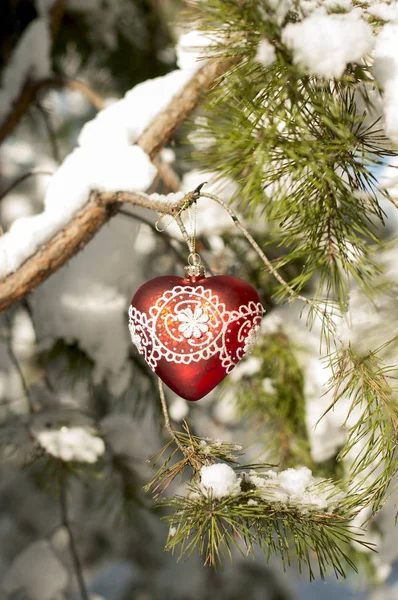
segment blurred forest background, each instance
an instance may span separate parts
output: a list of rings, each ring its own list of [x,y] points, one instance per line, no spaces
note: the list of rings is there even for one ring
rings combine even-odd
[[[163,427],[156,381],[132,345],[127,326],[127,308],[134,291],[149,278],[170,273],[182,274],[187,252],[175,223],[160,235],[154,230],[155,215],[147,210],[130,207],[113,218],[80,253],[31,294],[0,316],[0,600],[170,600],[241,600],[318,600],[391,600],[398,597],[397,545],[394,530],[394,496],[369,531],[369,540],[381,544],[377,558],[353,549],[360,573],[348,572],[348,579],[309,582],[294,565],[284,573],[280,562],[272,558],[268,566],[261,552],[254,560],[236,555],[234,563],[215,573],[196,553],[178,563],[178,555],[163,551],[169,528],[159,517],[165,513],[144,490],[154,470],[148,459],[169,441]],[[181,0],[64,0],[52,2],[29,0],[2,0],[0,7],[0,74],[4,71],[20,37],[42,9],[51,8],[51,76],[30,98],[18,122],[7,124],[0,149],[0,225],[5,233],[16,219],[41,212],[50,176],[74,148],[83,125],[142,81],[164,75],[177,68],[176,46],[186,24]],[[272,457],[287,468],[301,463],[327,476],[339,477],[342,466],[334,461],[346,438],[338,410],[329,414],[314,433],[307,433],[329,404],[325,384],[328,378],[319,359],[319,327],[308,330],[297,305],[275,305],[275,284],[222,208],[203,199],[197,213],[198,248],[212,272],[238,275],[258,288],[266,313],[259,352],[244,361],[221,386],[198,403],[189,403],[168,392],[169,410],[175,428],[180,429],[185,418],[196,435],[245,445],[253,462]],[[215,173],[200,170],[200,155],[213,141],[194,127],[206,124],[200,109],[185,122],[158,156],[161,163],[173,168],[182,190],[188,192],[204,181],[215,181]],[[352,298],[354,318],[367,326],[357,337],[385,333],[397,315],[396,300],[387,302],[376,316],[357,290]],[[265,219],[246,213],[248,227],[274,260],[284,253],[270,239]],[[388,241],[384,262],[395,272],[397,214],[385,206],[391,215],[381,236]],[[224,178],[208,187],[229,202],[237,190],[234,180]],[[150,191],[175,192],[175,180],[157,177]],[[61,449],[53,449],[51,433],[64,428],[72,432]],[[294,440],[292,453],[279,454],[288,437]],[[285,277],[294,277],[297,264],[286,265]],[[91,431],[99,432],[93,445]]]

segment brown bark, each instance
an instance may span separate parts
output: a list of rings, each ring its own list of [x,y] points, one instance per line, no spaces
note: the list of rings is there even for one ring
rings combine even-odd
[[[0,285],[0,311],[4,310],[33,290],[55,272],[86,245],[89,241],[116,212],[119,204],[126,201],[160,212],[174,214],[177,206],[170,206],[168,209],[144,196],[123,193],[115,191],[115,193],[92,193],[90,199],[80,212],[72,218],[69,224],[23,264],[16,272],[9,275]],[[207,63],[195,74],[182,91],[173,98],[168,107],[154,118],[137,143],[153,158],[197,104],[202,93],[214,84],[217,78],[230,67],[232,61],[214,60]]]

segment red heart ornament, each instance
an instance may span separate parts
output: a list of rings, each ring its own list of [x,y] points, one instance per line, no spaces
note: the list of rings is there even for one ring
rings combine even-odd
[[[230,276],[194,277],[186,279],[175,276],[163,276],[148,281],[138,289],[129,308],[129,328],[133,342],[149,366],[172,390],[185,399],[193,401],[200,399],[218,385],[222,380],[254,345],[264,310],[256,290],[243,280]]]

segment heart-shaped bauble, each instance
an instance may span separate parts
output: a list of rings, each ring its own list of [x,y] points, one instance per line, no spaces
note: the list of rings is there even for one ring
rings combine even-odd
[[[249,284],[237,278],[228,276],[217,276],[187,279],[174,276],[163,276],[151,280],[141,286],[134,296],[129,311],[129,326],[132,340],[151,368],[175,393],[188,400],[198,400],[212,390],[254,346],[263,313],[263,308],[256,290]]]

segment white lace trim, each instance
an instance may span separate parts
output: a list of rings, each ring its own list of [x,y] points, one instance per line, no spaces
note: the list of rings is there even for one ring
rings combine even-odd
[[[255,342],[264,310],[260,302],[251,301],[246,305],[242,305],[236,310],[228,311],[226,307],[212,291],[201,286],[176,286],[169,291],[166,291],[149,310],[149,314],[141,312],[131,305],[129,309],[129,327],[132,341],[153,371],[161,358],[173,363],[186,364],[206,360],[217,354],[227,373],[241,360],[245,353],[251,350]],[[237,337],[233,339],[228,338],[231,324],[240,321]],[[231,346],[236,340],[239,345],[237,349]]]

